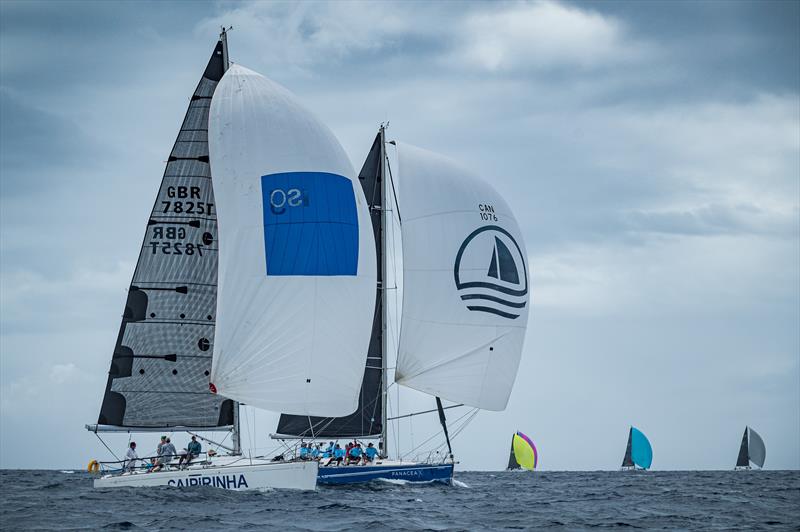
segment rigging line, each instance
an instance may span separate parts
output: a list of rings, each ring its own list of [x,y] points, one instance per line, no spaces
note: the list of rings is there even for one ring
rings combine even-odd
[[[99,435],[95,431],[95,436],[100,440],[103,445],[109,452],[117,461],[120,461],[119,457],[112,451]]]
[[[428,410],[422,411],[397,416],[388,419],[391,420],[405,418],[414,416],[433,412],[437,412],[437,409],[432,409]],[[443,406],[443,410],[460,407],[465,406],[464,404],[458,404],[456,405],[452,405],[444,407]]]
[[[395,189],[394,181],[389,159],[387,154],[386,159],[387,168],[389,175],[389,182],[390,182],[393,194],[392,194],[395,201],[396,210],[398,218],[398,221],[402,222],[399,206]]]
[[[409,456],[413,452],[417,451],[425,445],[436,437],[440,435],[440,430],[437,429],[431,436],[414,448],[409,451]],[[454,425],[456,425],[467,416],[472,412],[468,411],[451,423]],[[437,449],[445,445],[443,443],[432,449]]]

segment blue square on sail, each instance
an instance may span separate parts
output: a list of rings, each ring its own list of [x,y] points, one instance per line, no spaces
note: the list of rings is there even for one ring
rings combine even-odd
[[[344,176],[321,172],[289,172],[261,176],[264,237],[267,275],[284,276],[336,276],[357,274],[359,238],[357,212],[352,182]]]

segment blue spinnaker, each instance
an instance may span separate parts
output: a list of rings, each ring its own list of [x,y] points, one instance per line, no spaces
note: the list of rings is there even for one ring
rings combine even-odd
[[[645,435],[640,431],[634,427],[632,427],[631,434],[632,443],[631,456],[634,464],[644,469],[650,468],[653,456],[651,444]]]

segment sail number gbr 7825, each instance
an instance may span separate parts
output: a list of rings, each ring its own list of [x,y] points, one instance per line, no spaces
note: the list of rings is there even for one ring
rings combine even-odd
[[[200,201],[195,201],[201,199],[201,187],[193,186],[169,186],[167,189],[167,196],[170,200],[162,200],[161,203],[163,207],[162,213],[188,214],[209,215],[213,215],[213,203]]]
[[[187,230],[183,227],[154,227],[152,238],[157,239],[166,239],[169,241],[153,240],[149,242],[153,254],[161,253],[171,255],[194,255],[203,256],[203,244],[199,243],[185,242],[173,242],[173,240],[185,240],[187,235]]]

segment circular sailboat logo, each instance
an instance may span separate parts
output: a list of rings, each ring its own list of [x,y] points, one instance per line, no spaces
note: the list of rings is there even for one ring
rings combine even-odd
[[[469,311],[487,313],[509,319],[517,319],[527,304],[528,282],[525,260],[521,249],[511,234],[499,226],[491,225],[482,227],[472,232],[461,245],[457,254],[454,267],[454,274],[456,289]]]

